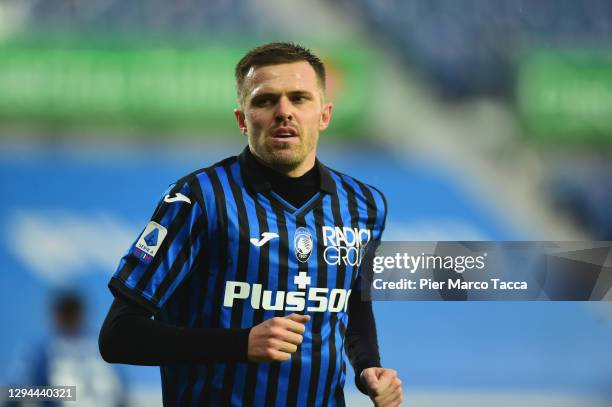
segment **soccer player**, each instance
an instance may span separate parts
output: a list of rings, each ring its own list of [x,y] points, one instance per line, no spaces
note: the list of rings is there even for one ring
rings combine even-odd
[[[54,293],[49,309],[50,315],[45,315],[50,321],[53,328],[50,336],[43,341],[37,340],[35,345],[27,346],[14,365],[7,367],[7,384],[15,388],[22,388],[26,386],[76,386],[78,394],[78,402],[66,401],[37,401],[35,397],[20,402],[13,399],[0,399],[0,407],[61,407],[73,405],[87,406],[125,407],[127,401],[124,377],[116,366],[109,365],[100,358],[95,339],[86,328],[86,303],[78,292],[62,290]]]
[[[381,367],[371,303],[360,300],[360,259],[368,242],[381,239],[386,217],[386,202],[378,190],[322,164],[316,157],[318,134],[327,128],[332,116],[332,104],[325,101],[325,73],[323,63],[306,48],[290,43],[272,43],[252,49],[240,60],[235,69],[239,106],[234,112],[238,126],[249,145],[239,154],[181,178],[164,193],[150,221],[122,259],[108,286],[115,298],[100,333],[100,352],[107,362],[161,366],[163,401],[166,406],[216,405],[225,406],[323,406],[344,405],[345,351],[356,373],[356,386],[378,406],[396,406],[402,402],[401,383],[395,371]]]

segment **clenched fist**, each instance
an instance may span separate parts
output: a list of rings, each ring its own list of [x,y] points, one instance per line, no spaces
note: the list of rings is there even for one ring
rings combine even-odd
[[[403,400],[401,382],[395,370],[376,367],[372,367],[363,370],[360,377],[361,381],[365,386],[370,397],[376,407],[395,407],[400,405]]]
[[[264,362],[283,361],[288,360],[302,342],[305,329],[305,325],[310,319],[311,316],[293,313],[285,317],[275,317],[267,320],[253,327],[250,331],[248,341],[248,360],[252,362]]]

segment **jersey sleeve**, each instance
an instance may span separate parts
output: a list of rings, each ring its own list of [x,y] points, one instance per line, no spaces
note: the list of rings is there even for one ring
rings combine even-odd
[[[359,271],[355,280],[352,285],[353,295],[361,295],[362,290],[365,286],[367,288],[371,282],[372,259],[382,241],[382,238],[386,225],[387,214],[388,206],[386,198],[382,192],[374,187],[364,186],[364,188],[368,188],[369,193],[371,197],[371,203],[375,210],[374,212],[373,227],[371,239],[365,246],[362,255],[362,261],[359,267]]]
[[[378,242],[382,241],[382,236],[386,226],[388,207],[387,200],[385,196],[379,189],[374,188],[374,193],[373,195],[376,202],[376,223],[375,221],[377,232],[374,236],[374,240],[378,241]]]
[[[205,210],[195,197],[188,182],[182,182],[171,186],[160,200],[152,217],[122,258],[109,283],[109,288],[115,297],[121,295],[142,305],[156,315],[197,264],[206,237],[207,221]]]

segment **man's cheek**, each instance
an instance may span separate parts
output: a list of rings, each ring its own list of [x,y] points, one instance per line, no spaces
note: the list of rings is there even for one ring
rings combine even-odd
[[[251,124],[254,127],[262,127],[262,123],[264,123],[268,115],[263,110],[259,109],[254,109],[256,110],[251,110],[247,115],[247,122]]]

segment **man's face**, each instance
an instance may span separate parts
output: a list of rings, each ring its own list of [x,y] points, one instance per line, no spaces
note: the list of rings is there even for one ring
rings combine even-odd
[[[291,176],[300,176],[314,166],[319,132],[327,128],[330,120],[332,107],[330,103],[324,103],[322,92],[314,70],[307,61],[293,63],[255,67],[248,72],[244,84],[244,97],[240,108],[234,111],[240,130],[246,130],[251,151],[266,164]]]

